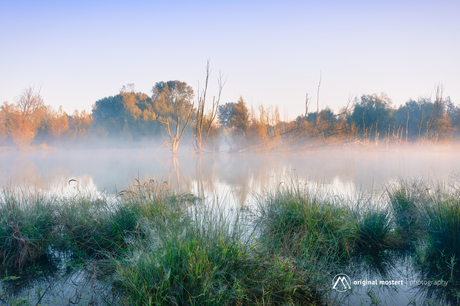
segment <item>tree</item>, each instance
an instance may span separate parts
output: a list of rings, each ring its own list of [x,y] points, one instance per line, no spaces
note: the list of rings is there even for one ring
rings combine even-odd
[[[93,117],[84,110],[79,113],[78,110],[75,110],[71,118],[70,123],[70,130],[71,136],[75,139],[80,138],[87,138],[90,133],[92,129],[93,121]]]
[[[154,134],[159,134],[162,126],[156,121],[157,115],[154,109],[155,105],[153,99],[146,94],[139,92],[135,92],[134,88],[134,84],[128,84],[123,86],[118,95],[102,99],[96,102],[93,108],[92,112],[95,124],[95,129],[100,134],[107,134],[112,137],[133,138],[147,137],[152,136],[152,130],[157,132]]]
[[[6,116],[6,115],[3,110],[4,109],[0,107],[0,143],[4,141],[7,137]],[[6,105],[6,102],[5,103]]]
[[[170,81],[166,82],[159,82],[152,88],[155,112],[162,115],[156,118],[162,124],[163,128],[161,132],[167,146],[171,151],[173,155],[176,155],[179,143],[184,134],[184,132],[190,121],[193,111],[193,89],[184,82],[176,81]]]
[[[50,133],[55,137],[53,138],[59,139],[68,132],[69,128],[69,119],[67,114],[62,110],[62,106],[60,106],[58,111],[53,111],[48,123],[48,127],[49,133]]]
[[[232,102],[228,102],[223,105],[218,106],[218,117],[220,126],[224,129],[231,129],[231,125],[230,122],[233,115],[233,110],[236,104],[237,103]]]
[[[379,97],[377,94],[369,95],[362,95],[360,102],[356,101],[354,107],[350,120],[365,133],[373,133],[378,139],[379,135],[383,136],[390,126],[396,123],[393,119],[391,105],[391,101],[385,93],[382,93]]]
[[[451,122],[456,134],[458,135],[460,132],[460,107],[458,106],[454,106],[452,102],[450,101],[450,97],[448,97],[447,102],[447,114],[449,115]]]
[[[216,118],[218,112],[221,94],[223,86],[221,74],[218,79],[218,86],[219,84],[217,100],[215,96],[213,97],[212,108],[208,114],[205,113],[207,91],[209,78],[210,74],[209,62],[208,60],[206,68],[206,77],[205,81],[204,90],[198,98],[196,113],[194,132],[194,139],[193,146],[196,153],[200,154],[207,145],[208,140],[210,137],[214,139],[218,136],[219,129],[213,124]]]
[[[249,112],[245,102],[244,101],[242,97],[240,97],[237,103],[233,106],[232,115],[230,118],[229,123],[233,130],[234,135],[238,135],[245,136],[248,128],[249,122]]]
[[[249,125],[249,112],[244,101],[242,97],[240,97],[237,103],[229,102],[225,104],[220,106],[218,111],[219,119],[221,127],[226,129],[231,136],[232,136],[233,140],[239,148],[236,150],[240,150],[242,146],[245,146],[246,138]]]
[[[94,123],[97,129],[105,131],[109,136],[114,137],[118,136],[122,130],[125,122],[126,116],[126,111],[124,107],[122,95],[117,95],[115,96],[107,97],[97,101],[93,106],[92,113],[92,118],[94,119]]]
[[[40,96],[40,92],[35,93],[33,88],[30,87],[24,90],[22,94],[16,99],[16,104],[9,104],[5,102],[1,109],[6,119],[6,126],[8,134],[18,146],[23,147],[29,145],[32,141],[37,133],[44,113],[45,106],[42,97]]]

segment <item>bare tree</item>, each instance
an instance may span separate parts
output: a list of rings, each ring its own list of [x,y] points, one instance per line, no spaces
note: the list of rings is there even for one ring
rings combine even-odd
[[[199,154],[201,154],[207,144],[211,132],[213,128],[213,124],[217,116],[219,107],[222,90],[225,82],[222,81],[222,76],[223,75],[219,74],[218,81],[218,95],[216,99],[215,95],[213,98],[212,107],[209,114],[205,114],[206,100],[209,80],[210,72],[209,60],[208,59],[206,69],[206,76],[204,88],[203,92],[198,96],[198,103],[196,113],[196,119],[194,131],[193,151]]]
[[[320,93],[321,79],[321,71],[320,73],[320,77],[318,86],[317,95],[317,115],[316,122],[318,123],[320,119],[319,102]]]
[[[174,155],[178,154],[177,153],[179,143],[190,120],[193,110],[193,105],[190,109],[189,113],[182,128],[181,127],[181,120],[179,114],[179,112],[176,107],[175,123],[175,127],[171,132],[170,119],[164,120],[159,119],[163,126],[164,131],[167,135],[168,139],[166,139],[162,129],[161,133],[165,141],[164,145],[165,144],[172,153]]]

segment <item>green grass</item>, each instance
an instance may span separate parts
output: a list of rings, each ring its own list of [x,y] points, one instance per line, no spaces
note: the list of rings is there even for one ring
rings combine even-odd
[[[57,222],[55,211],[56,205],[55,201],[45,196],[38,192],[29,192],[25,190],[14,192],[10,189],[6,188],[0,192],[0,269],[16,268],[20,269],[26,265],[35,261],[45,254],[54,239],[53,234],[53,229]]]
[[[426,231],[429,244],[429,252],[434,256],[438,256],[443,259],[458,258],[460,257],[460,199],[457,194],[447,194],[440,189],[435,195],[430,198],[430,203],[426,203],[424,207],[424,216],[427,227]]]
[[[131,206],[122,204],[116,201],[109,202],[107,199],[85,197],[81,196],[59,207],[59,219],[62,229],[62,242],[61,249],[80,253],[79,256],[100,256],[106,253],[113,254],[119,253],[127,250],[127,238],[135,234],[137,222],[137,217],[135,211]]]
[[[351,252],[351,237],[354,230],[354,215],[347,207],[333,201],[325,199],[303,187],[293,185],[288,187],[280,187],[272,193],[267,193],[264,197],[260,197],[257,202],[257,225],[262,240],[267,250],[300,258],[304,255],[307,250],[313,249],[320,254],[336,253],[341,256]]]
[[[391,231],[392,229],[392,223],[390,214],[387,208],[377,207],[372,203],[367,203],[367,207],[362,207],[361,210],[358,214],[356,224],[356,228],[353,234],[355,246],[354,253],[363,252],[376,252],[393,247],[394,243]]]
[[[124,290],[128,304],[139,305],[169,305],[173,304],[188,305],[277,305],[281,304],[304,305],[319,303],[319,293],[308,282],[309,275],[299,270],[288,260],[278,257],[269,256],[261,252],[253,235],[247,231],[247,220],[240,214],[228,216],[218,207],[210,208],[202,203],[196,203],[181,212],[180,218],[164,218],[167,227],[159,220],[152,221],[147,218],[142,224],[144,238],[134,243],[130,255],[126,258],[117,262],[117,270],[118,282]]]
[[[59,198],[38,193],[14,192],[7,188],[0,191],[0,268],[4,270],[25,270],[45,255],[60,252],[69,255],[85,265],[97,260],[100,276],[113,284],[113,288],[122,294],[121,303],[132,305],[314,305],[327,304],[331,278],[338,268],[355,258],[382,255],[387,249],[402,250],[412,244],[415,258],[421,268],[440,272],[435,277],[456,280],[459,274],[460,240],[460,192],[456,189],[419,181],[404,182],[386,187],[386,197],[376,200],[363,195],[356,200],[345,200],[327,192],[315,191],[295,183],[260,195],[254,208],[227,212],[220,204],[210,203],[186,193],[177,193],[152,181],[144,183],[137,181],[132,187],[114,196]]]
[[[386,190],[389,200],[390,206],[393,212],[396,234],[402,239],[402,243],[406,245],[416,243],[424,234],[424,230],[421,222],[421,213],[420,209],[422,204],[426,202],[426,195],[427,188],[426,183],[416,180],[411,182],[400,180],[397,186],[388,186]]]

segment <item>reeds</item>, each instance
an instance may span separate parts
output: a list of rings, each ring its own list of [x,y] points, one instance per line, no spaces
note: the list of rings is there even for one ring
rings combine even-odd
[[[424,205],[424,218],[427,225],[426,231],[429,244],[429,253],[435,257],[437,257],[448,264],[454,257],[454,261],[460,257],[460,200],[458,192],[448,193],[446,190],[438,189],[435,194],[429,198],[430,202]]]
[[[297,183],[282,186],[259,197],[254,208],[226,212],[221,204],[205,201],[188,194],[179,194],[152,181],[144,183],[136,182],[131,189],[123,191],[116,196],[77,196],[73,198],[59,198],[36,193],[14,192],[7,188],[0,192],[0,269],[22,269],[44,255],[59,251],[81,259],[105,260],[107,269],[100,271],[123,295],[122,302],[132,305],[226,305],[270,305],[289,304],[293,305],[326,304],[330,285],[330,274],[355,256],[381,254],[386,250],[412,247],[416,258],[423,258],[420,266],[446,271],[451,279],[457,277],[457,262],[460,255],[460,192],[456,189],[420,181],[400,182],[386,188],[386,197],[377,200],[363,196],[356,200],[346,200],[324,191],[310,189]]]
[[[348,208],[335,202],[334,197],[324,197],[324,194],[315,193],[305,187],[294,184],[286,187],[281,186],[273,192],[269,193],[264,197],[260,197],[257,202],[257,227],[260,232],[260,236],[267,249],[297,257],[302,257],[306,250],[313,248],[320,253],[327,254],[331,252],[342,255],[349,251],[351,234],[354,222],[352,213]]]
[[[255,304],[276,305],[286,303],[308,305],[319,301],[319,294],[312,288],[308,286],[308,274],[298,270],[286,259],[269,256],[260,251],[254,236],[247,230],[248,223],[245,216],[240,213],[229,217],[220,206],[208,206],[201,203],[195,203],[183,211],[177,219],[165,218],[166,227],[159,219],[154,222],[146,218],[142,224],[142,230],[145,236],[134,243],[129,256],[117,262],[117,275],[127,297],[127,303],[138,305],[242,305]]]
[[[395,233],[401,238],[401,243],[408,245],[417,241],[425,233],[421,223],[421,207],[426,205],[426,192],[428,188],[424,182],[418,180],[414,180],[410,182],[400,180],[396,186],[387,186],[386,191],[388,196],[390,207],[393,213]]]
[[[108,254],[116,254],[127,250],[127,239],[132,236],[135,235],[138,217],[135,210],[132,206],[123,204],[117,201],[109,201],[103,198],[92,198],[89,196],[81,196],[64,203],[59,208],[59,219],[61,227],[61,238],[62,243],[61,248],[75,252],[79,252],[78,256],[88,257],[89,256],[104,256]]]
[[[354,237],[355,247],[354,253],[363,252],[377,252],[392,247],[393,243],[391,236],[392,225],[390,213],[386,208],[377,208],[370,205],[370,207],[365,208],[364,212],[360,213],[357,221],[356,222],[356,227],[355,232],[351,234]]]
[[[14,192],[10,189],[6,188],[0,191],[0,268],[16,268],[20,269],[26,264],[34,261],[46,253],[48,248],[53,240],[53,229],[57,222],[55,211],[56,203],[51,199],[46,197],[38,192],[29,192],[25,190]]]

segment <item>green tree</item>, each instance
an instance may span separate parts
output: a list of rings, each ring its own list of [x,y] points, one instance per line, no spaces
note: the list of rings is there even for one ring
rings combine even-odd
[[[388,131],[389,127],[395,125],[395,121],[392,116],[391,101],[385,93],[382,93],[379,97],[377,94],[369,95],[363,95],[359,101],[355,101],[354,108],[352,113],[349,119],[364,133],[369,133],[369,135],[373,135],[379,137],[379,135],[384,136],[386,131]]]
[[[233,106],[232,115],[230,118],[229,124],[233,130],[234,135],[240,135],[245,136],[249,125],[249,112],[245,102],[244,101],[242,97],[240,97],[237,103]]]
[[[97,101],[93,106],[92,113],[93,120],[96,127],[103,130],[107,132],[108,136],[113,137],[119,136],[123,129],[123,126],[126,120],[126,111],[125,107],[123,103],[123,96],[119,94],[115,96],[106,97],[102,99]]]
[[[229,102],[219,106],[218,110],[218,114],[219,124],[222,128],[227,129],[231,129],[231,125],[230,122],[233,115],[233,110],[236,104],[237,103],[231,102]]]
[[[427,131],[427,126],[429,126],[433,112],[433,103],[429,99],[421,98],[417,100],[419,101],[410,100],[396,110],[393,115],[395,119],[398,126],[403,128],[403,134],[407,139],[420,138],[426,135]]]
[[[152,135],[159,134],[161,125],[156,121],[157,116],[154,110],[155,106],[152,98],[145,94],[134,91],[134,84],[129,84],[121,89],[119,94],[115,96],[104,98],[96,102],[93,107],[92,116],[94,118],[95,130],[104,135],[104,130],[111,137],[135,138],[146,137],[151,137]]]

